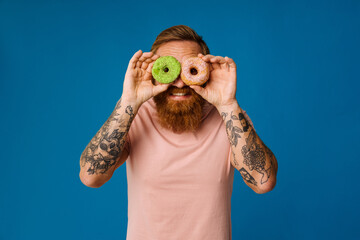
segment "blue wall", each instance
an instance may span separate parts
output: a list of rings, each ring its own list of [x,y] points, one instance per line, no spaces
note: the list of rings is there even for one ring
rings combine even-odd
[[[112,179],[99,189],[86,188],[79,180],[79,157],[84,148],[110,114],[122,92],[122,82],[129,59],[138,48],[149,52],[152,43],[159,32],[173,25],[184,24],[194,28],[207,42],[213,55],[233,57],[238,67],[238,81],[237,100],[250,116],[260,137],[273,150],[279,163],[278,182],[275,190],[264,195],[256,194],[244,184],[239,173],[235,173],[232,207],[233,239],[360,239],[358,225],[360,194],[358,185],[359,175],[359,141],[360,19],[360,1],[288,1],[189,1],[138,1],[130,2],[108,1],[12,1],[0,0],[0,77],[1,121],[0,228],[0,239],[125,239],[127,222],[127,189],[125,165],[118,169]]]

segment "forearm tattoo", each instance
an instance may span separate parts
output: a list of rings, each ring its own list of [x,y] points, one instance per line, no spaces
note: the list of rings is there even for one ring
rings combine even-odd
[[[86,163],[89,163],[89,167],[87,171],[89,175],[98,174],[104,174],[116,163],[116,159],[121,155],[125,142],[126,142],[125,137],[129,130],[132,121],[134,117],[133,108],[130,106],[126,106],[125,110],[125,114],[120,113],[121,109],[121,99],[117,104],[113,112],[101,128],[92,139],[84,151],[81,157],[81,166],[85,167]]]
[[[255,179],[243,168],[242,167],[239,171],[242,177],[245,181],[254,185],[257,186],[257,183]]]
[[[256,141],[256,134],[253,128],[251,130],[246,140],[246,144],[242,147],[241,151],[244,158],[244,164],[248,166],[251,171],[255,170],[261,174],[262,174],[261,183],[262,184],[268,181],[268,180],[270,176],[270,172],[271,166],[267,169],[265,169],[266,162],[266,158],[265,151]]]
[[[245,133],[248,133],[245,139],[246,144],[241,147],[241,153],[244,159],[243,163],[247,166],[250,171],[256,171],[262,175],[261,180],[260,179],[261,184],[267,182],[270,176],[270,170],[274,163],[276,163],[275,157],[272,154],[271,161],[271,166],[265,170],[266,160],[266,153],[268,154],[272,151],[264,145],[265,149],[261,147],[261,145],[256,142],[256,134],[254,129],[249,123],[242,112],[235,116],[231,111],[229,118],[227,113],[224,112],[220,114],[225,122],[226,127],[226,131],[231,145],[233,150],[238,145],[238,141],[241,137],[245,137]],[[257,183],[254,177],[247,171],[242,167],[239,171],[245,181],[254,185],[257,186]],[[240,168],[236,155],[233,151],[233,162],[236,167]],[[240,121],[240,124],[235,122],[236,121]]]
[[[226,124],[226,129],[230,142],[230,144],[236,147],[238,143],[238,139],[241,138],[240,133],[244,133],[247,132],[250,126],[250,125],[245,118],[244,114],[243,113],[239,113],[238,116],[232,114],[232,111],[230,114],[230,119],[226,121],[225,126]],[[234,126],[233,121],[236,120],[240,121],[242,128],[242,129],[236,126]],[[224,121],[225,121],[228,114],[223,112],[221,115]]]
[[[275,171],[275,175],[277,174],[277,170],[278,166],[277,165],[277,161],[275,156],[271,150],[264,144],[265,150],[270,159],[271,167],[271,169]]]

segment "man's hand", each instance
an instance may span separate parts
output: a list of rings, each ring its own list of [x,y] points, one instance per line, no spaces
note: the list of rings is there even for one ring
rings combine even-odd
[[[199,54],[198,56],[210,64],[210,78],[204,88],[199,86],[194,85],[190,86],[192,88],[200,95],[205,99],[212,104],[218,109],[229,106],[234,105],[232,104],[237,103],[235,94],[236,92],[236,65],[232,58],[218,56],[206,55]]]
[[[152,97],[164,91],[168,88],[169,84],[160,84],[155,86],[152,82],[152,67],[155,61],[159,56],[151,52],[143,52],[140,50],[134,54],[129,63],[125,76],[123,88],[122,100],[128,103],[132,103],[139,106],[146,101]]]

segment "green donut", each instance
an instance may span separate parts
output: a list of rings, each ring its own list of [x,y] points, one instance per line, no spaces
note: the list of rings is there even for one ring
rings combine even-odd
[[[170,83],[174,81],[179,75],[181,71],[181,65],[179,61],[174,57],[170,56],[164,56],[159,58],[155,61],[155,62],[152,68],[152,74],[155,80],[161,83]]]

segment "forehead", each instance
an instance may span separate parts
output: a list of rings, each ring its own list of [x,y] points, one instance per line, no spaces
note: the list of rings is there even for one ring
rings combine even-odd
[[[156,54],[160,56],[172,56],[176,58],[179,62],[182,62],[183,57],[184,58],[196,56],[200,53],[202,52],[199,44],[193,41],[172,41],[164,43],[157,49]]]

